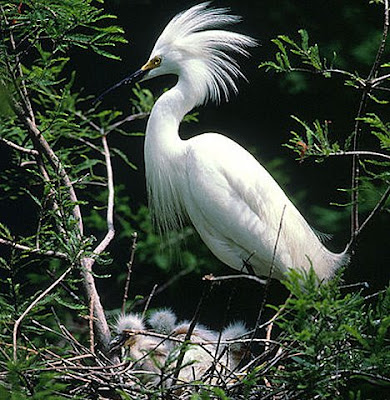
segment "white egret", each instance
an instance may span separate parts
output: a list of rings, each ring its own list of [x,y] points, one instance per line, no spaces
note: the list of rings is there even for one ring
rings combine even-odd
[[[273,277],[280,280],[289,268],[308,270],[312,266],[320,279],[328,279],[338,267],[346,263],[348,259],[346,252],[337,254],[328,250],[272,177],[252,155],[235,142],[220,134],[214,133],[205,133],[183,141],[179,135],[179,126],[186,113],[209,100],[218,102],[222,99],[228,100],[231,92],[238,93],[236,81],[242,74],[232,54],[248,55],[247,48],[256,44],[255,40],[245,35],[221,29],[226,25],[238,22],[240,17],[227,14],[227,8],[209,8],[209,3],[201,3],[179,14],[170,21],[156,42],[148,61],[139,71],[118,83],[114,88],[125,83],[150,79],[164,74],[175,74],[178,78],[177,84],[158,99],[153,108],[146,128],[145,151],[146,178],[150,208],[158,227],[163,231],[180,228],[185,220],[190,220],[209,249],[221,260],[234,269],[241,270],[246,266],[259,275],[268,275],[272,264],[274,268]]]
[[[134,373],[140,372],[140,377],[145,383],[158,384],[163,377],[165,386],[172,385],[172,379],[167,377],[173,375],[181,349],[191,324],[187,321],[178,323],[176,316],[171,310],[166,309],[153,312],[146,321],[137,314],[124,314],[118,319],[115,329],[118,336],[111,341],[112,348],[120,347],[133,363]],[[178,383],[189,382],[196,380],[208,379],[215,383],[222,377],[232,379],[236,376],[232,372],[237,368],[245,349],[245,343],[237,340],[248,333],[242,322],[236,322],[231,324],[222,331],[220,339],[218,333],[200,324],[196,324],[192,333],[189,346],[186,350],[178,377]],[[214,374],[210,368],[215,365]]]

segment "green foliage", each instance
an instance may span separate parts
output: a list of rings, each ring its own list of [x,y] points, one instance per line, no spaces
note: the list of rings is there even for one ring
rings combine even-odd
[[[296,116],[292,116],[293,119],[298,122],[305,131],[305,137],[294,131],[291,132],[293,136],[285,146],[291,149],[299,155],[299,160],[302,161],[305,157],[316,156],[316,161],[318,162],[323,160],[323,158],[340,151],[340,147],[337,142],[331,143],[329,140],[329,125],[326,120],[323,125],[317,120],[313,122],[313,127],[301,120]]]
[[[326,59],[321,59],[319,49],[317,44],[309,45],[309,36],[307,31],[301,28],[298,32],[301,38],[301,43],[299,44],[295,41],[286,35],[278,35],[277,39],[272,39],[272,42],[277,46],[279,50],[275,55],[276,61],[268,61],[260,63],[260,68],[263,68],[267,71],[272,70],[276,72],[291,72],[298,69],[292,66],[292,61],[289,59],[291,54],[296,56],[301,60],[304,65],[311,67],[314,71],[322,73],[326,77],[330,77],[330,73],[327,70],[332,68],[334,59],[328,69]]]
[[[306,277],[293,271],[285,285],[291,292],[292,297],[288,300],[285,312],[278,322],[278,326],[282,329],[281,340],[286,350],[284,368],[275,368],[275,374],[272,378],[275,383],[282,385],[287,391],[291,390],[300,393],[300,398],[312,399],[316,396],[323,398],[342,399],[345,388],[349,388],[354,380],[360,381],[371,380],[371,391],[377,385],[386,385],[386,378],[389,374],[390,349],[389,312],[390,288],[380,295],[376,304],[372,304],[359,292],[343,293],[340,283],[340,274],[334,280],[321,285],[312,270]]]
[[[285,146],[298,154],[298,160],[302,162],[309,158],[314,158],[318,163],[329,157],[353,157],[356,165],[352,171],[353,181],[352,187],[343,190],[351,197],[341,205],[351,206],[353,214],[358,212],[357,200],[359,195],[367,201],[361,201],[361,211],[365,212],[370,211],[366,206],[368,201],[375,209],[372,199],[376,199],[380,209],[387,208],[385,200],[382,205],[377,198],[378,192],[385,194],[390,182],[388,170],[390,157],[388,152],[390,144],[389,124],[380,117],[382,111],[379,107],[387,106],[388,100],[387,89],[383,90],[390,78],[386,71],[389,65],[387,61],[381,64],[382,58],[386,55],[385,48],[387,37],[377,35],[377,50],[374,54],[371,61],[371,70],[367,77],[363,78],[364,74],[354,70],[350,71],[335,67],[336,59],[335,52],[330,63],[325,59],[321,57],[318,44],[310,44],[309,35],[305,29],[299,30],[300,41],[295,40],[286,35],[280,35],[271,41],[277,46],[276,61],[268,61],[260,63],[260,68],[279,73],[310,73],[328,78],[332,78],[337,75],[343,79],[345,86],[354,88],[360,95],[360,104],[350,133],[338,132],[331,132],[331,126],[328,121],[321,122],[318,118],[312,123],[308,123],[298,116],[291,116],[300,126],[300,131],[291,131],[291,138]],[[368,107],[375,108],[375,112],[367,112]],[[370,42],[372,47],[373,38],[371,37]]]

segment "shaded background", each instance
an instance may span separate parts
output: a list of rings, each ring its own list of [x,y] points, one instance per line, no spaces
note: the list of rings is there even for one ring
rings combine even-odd
[[[243,21],[233,29],[257,38],[260,45],[252,51],[252,58],[240,62],[249,82],[240,81],[240,94],[228,103],[217,106],[210,104],[199,109],[199,123],[182,125],[182,138],[202,132],[213,131],[225,134],[251,151],[270,171],[315,229],[333,234],[329,247],[336,251],[342,251],[349,238],[349,218],[345,210],[330,206],[331,202],[347,202],[349,197],[338,188],[348,188],[350,180],[350,159],[334,158],[319,164],[313,161],[297,162],[293,153],[281,145],[289,140],[291,130],[300,129],[290,116],[295,115],[308,122],[318,119],[331,121],[331,133],[342,143],[352,131],[359,102],[359,93],[353,89],[345,87],[339,78],[331,80],[313,76],[297,74],[287,76],[271,74],[258,69],[260,62],[272,59],[276,48],[269,40],[282,33],[298,39],[298,28],[308,29],[312,43],[318,43],[324,57],[333,59],[333,51],[337,53],[337,66],[358,71],[364,76],[369,73],[381,36],[383,19],[382,6],[369,5],[367,1],[314,0],[309,2],[294,1],[213,1],[214,6],[230,7],[233,13],[243,16]],[[125,29],[129,44],[117,48],[116,53],[122,57],[122,63],[75,50],[69,68],[77,71],[76,86],[88,94],[96,95],[140,67],[146,61],[157,38],[167,23],[176,13],[197,3],[193,1],[106,0],[105,9],[118,17],[117,23]],[[389,280],[388,215],[382,215],[362,234],[357,252],[345,274],[347,282],[369,281],[372,291],[383,287]],[[244,312],[249,326],[254,323],[264,292],[254,283],[246,281],[230,283],[215,288],[208,299],[201,320],[215,328],[224,323],[226,309],[231,298],[230,320],[240,318]],[[138,167],[137,171],[130,170],[119,161],[114,160],[115,184],[124,184],[129,196],[129,207],[134,210],[146,203],[142,137],[125,138],[111,135],[110,142],[123,150]],[[182,279],[161,295],[153,298],[152,307],[172,306],[182,318],[191,318],[203,287],[201,276],[209,270],[205,268]],[[124,274],[124,266],[129,256],[129,241],[118,240],[111,247],[115,263],[111,270],[112,278],[100,282],[103,301],[107,308],[120,308]],[[154,284],[166,282],[172,274],[177,274],[183,266],[178,262],[168,271],[162,271],[143,259],[141,254],[137,254],[132,278],[131,293],[147,296]],[[124,87],[105,98],[105,105],[130,113],[130,87]],[[176,82],[174,77],[161,77],[143,84],[157,95]],[[9,205],[8,212],[21,226],[28,223],[30,217],[28,209],[22,209],[17,205]],[[285,298],[286,292],[280,283],[273,281],[268,298],[269,302],[279,303]],[[129,131],[145,131],[145,121],[140,121],[128,127]],[[206,249],[196,247],[201,254],[213,264],[219,264]],[[191,236],[187,247],[199,246],[199,240]],[[232,271],[222,265],[217,268],[218,274],[226,274]],[[132,224],[140,233],[140,241],[146,240],[135,219]],[[6,165],[7,154],[1,160]]]

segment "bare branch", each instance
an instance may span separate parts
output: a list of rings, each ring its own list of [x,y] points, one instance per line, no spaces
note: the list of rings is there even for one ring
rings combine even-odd
[[[148,310],[150,303],[154,295],[158,285],[156,283],[153,287],[151,292],[148,297],[142,314],[142,318],[144,318],[147,310]]]
[[[128,293],[130,282],[135,253],[136,248],[137,244],[137,232],[133,232],[132,237],[132,241],[131,252],[129,261],[126,265],[128,270],[126,280],[123,298],[121,311],[123,315],[125,312],[126,304],[128,297]]]
[[[104,238],[94,250],[93,253],[97,255],[101,254],[107,247],[113,238],[115,234],[114,223],[114,194],[115,196],[113,177],[113,173],[111,161],[110,152],[107,141],[107,135],[102,136],[102,141],[105,157],[107,176],[108,184],[107,182],[108,190],[107,213],[106,218],[108,231]]]
[[[390,196],[390,186],[388,186],[388,187],[374,208],[361,225],[359,229],[356,233],[355,238],[359,235],[360,235],[362,231],[367,225],[382,209],[386,202]]]
[[[131,122],[135,120],[143,119],[147,118],[150,114],[151,113],[137,113],[139,114],[134,114],[130,115],[119,121],[115,123],[108,127],[106,134],[107,134],[118,128],[123,124],[127,122]]]
[[[390,155],[385,154],[372,151],[368,151],[359,150],[355,151],[339,151],[332,153],[329,154],[329,156],[368,156],[378,158],[383,158],[389,160],[390,160]]]
[[[30,304],[22,314],[15,322],[13,330],[13,357],[15,362],[17,359],[17,335],[20,324],[25,317],[32,309],[34,307],[47,295],[61,282],[72,269],[71,265],[64,273],[45,290]]]
[[[266,285],[267,281],[268,280],[261,279],[254,275],[244,274],[231,275],[221,276],[216,277],[212,274],[207,274],[209,275],[206,275],[201,279],[215,282],[220,281],[238,279],[246,279],[253,280],[258,283],[262,285]]]
[[[13,248],[33,254],[46,257],[50,257],[62,259],[68,260],[68,255],[64,253],[50,250],[43,250],[36,248],[32,248],[24,245],[18,244],[14,242],[0,238],[0,244],[2,244]]]
[[[14,143],[13,142],[1,137],[0,136],[0,141],[7,145],[8,146],[14,149],[27,154],[38,155],[38,151],[34,149],[25,148]]]
[[[388,34],[390,21],[389,20],[389,0],[384,0],[384,20],[382,38],[381,43],[378,49],[375,60],[370,72],[368,79],[371,80],[375,76],[380,65],[380,64],[385,48]]]
[[[95,354],[95,349],[94,330],[94,315],[93,317],[94,311],[94,298],[93,296],[90,300],[90,304],[89,321],[90,341],[90,350],[92,354]]]

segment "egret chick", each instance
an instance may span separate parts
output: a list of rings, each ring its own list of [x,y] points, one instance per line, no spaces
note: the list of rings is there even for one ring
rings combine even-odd
[[[144,153],[145,157],[146,178],[150,209],[157,226],[164,232],[181,227],[186,220],[190,220],[205,243],[216,257],[232,268],[242,271],[246,266],[248,270],[267,277],[273,265],[273,277],[281,280],[290,268],[308,270],[312,267],[321,280],[330,278],[339,267],[348,261],[346,252],[336,254],[326,248],[303,217],[276,182],[260,163],[248,152],[234,141],[221,134],[205,133],[183,141],[179,135],[179,126],[186,113],[210,100],[219,103],[222,99],[228,100],[231,93],[238,93],[237,78],[244,77],[233,54],[248,56],[248,48],[257,44],[255,40],[245,35],[221,29],[227,25],[238,22],[241,18],[228,14],[225,8],[209,8],[207,2],[195,6],[177,15],[170,21],[157,40],[149,58],[142,68],[107,91],[103,95],[122,84],[150,79],[162,75],[173,74],[178,76],[177,84],[156,101],[147,124]]]
[[[161,372],[161,368],[165,363],[167,356],[171,349],[167,342],[163,339],[147,335],[144,319],[137,314],[124,314],[118,320],[116,324],[115,329],[118,335],[111,343],[111,348],[121,346],[125,354],[133,363],[133,368],[144,372],[139,378],[145,382],[149,382],[156,385],[160,380]]]

